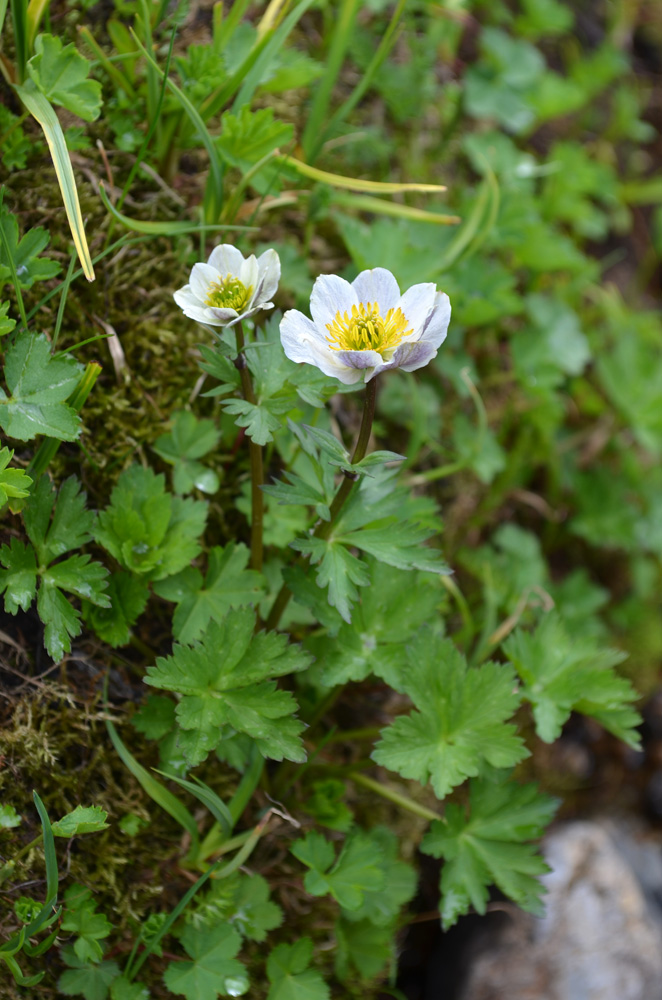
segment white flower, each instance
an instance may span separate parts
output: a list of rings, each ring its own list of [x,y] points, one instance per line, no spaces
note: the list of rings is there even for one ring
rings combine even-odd
[[[451,311],[448,296],[438,291],[432,282],[413,286],[402,295],[394,276],[384,268],[362,271],[352,283],[334,275],[317,277],[310,301],[311,320],[297,310],[287,311],[279,325],[284,352],[292,361],[310,363],[347,385],[363,379],[366,383],[380,372],[395,368],[413,371],[425,365],[436,356],[439,347],[446,337]]]
[[[190,283],[175,292],[173,297],[186,316],[208,326],[231,326],[260,310],[273,308],[274,303],[270,300],[277,290],[280,277],[280,260],[275,250],[269,249],[258,258],[253,255],[245,259],[237,248],[229,244],[221,244],[213,250],[206,264],[198,263],[193,266],[190,277]]]

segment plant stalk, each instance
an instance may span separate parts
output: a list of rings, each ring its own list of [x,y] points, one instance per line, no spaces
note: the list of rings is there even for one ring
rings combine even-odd
[[[376,394],[376,378],[372,378],[366,385],[366,391],[364,399],[364,406],[360,430],[351,460],[352,466],[365,457],[370,437],[374,417]],[[341,510],[349,496],[355,484],[357,478],[355,474],[350,472],[345,472],[343,480],[330,506],[330,521],[322,521],[313,533],[313,537],[324,539],[329,537]],[[287,606],[292,595],[288,586],[284,582],[275,600],[266,622],[267,630],[276,628],[284,611]]]
[[[264,496],[261,488],[264,482],[263,455],[263,449],[249,438],[249,454],[251,473],[251,554],[250,565],[253,570],[261,571],[263,562],[263,540]],[[241,323],[235,327],[238,354],[234,363],[240,375],[243,397],[254,406],[257,402],[250,375],[244,351],[245,339]]]
[[[382,797],[418,816],[431,821],[442,819],[441,815],[416,802],[408,797],[397,792],[362,774],[356,773],[349,775],[351,781],[365,788],[378,794]]]

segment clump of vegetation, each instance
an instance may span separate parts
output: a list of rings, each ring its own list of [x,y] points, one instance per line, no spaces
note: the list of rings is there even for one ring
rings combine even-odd
[[[2,380],[0,392],[4,691],[0,736],[1,920],[0,971],[7,996],[81,996],[89,1000],[250,995],[271,1000],[400,996],[397,959],[415,910],[431,906],[418,868],[439,873],[438,916],[445,930],[501,893],[531,913],[543,912],[539,842],[565,796],[580,809],[582,775],[564,773],[560,748],[571,728],[584,725],[607,755],[639,751],[637,698],[659,684],[662,388],[657,361],[661,319],[648,300],[660,265],[660,180],[652,168],[659,140],[643,54],[662,25],[628,7],[592,11],[589,33],[580,10],[561,0],[461,1],[449,5],[313,0],[202,6],[144,1],[68,8],[15,1],[4,23],[0,245]]]

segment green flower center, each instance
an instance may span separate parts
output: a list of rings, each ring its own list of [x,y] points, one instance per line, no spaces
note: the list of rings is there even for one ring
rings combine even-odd
[[[247,288],[236,276],[229,274],[225,277],[210,283],[207,296],[204,301],[206,306],[217,308],[227,308],[232,309],[239,313],[250,301],[253,291],[252,285]]]
[[[373,350],[382,353],[396,348],[406,336],[410,335],[413,331],[409,326],[407,319],[400,309],[391,309],[382,317],[376,302],[352,306],[351,314],[338,312],[332,323],[327,324],[328,335],[327,341],[332,350],[353,351]]]

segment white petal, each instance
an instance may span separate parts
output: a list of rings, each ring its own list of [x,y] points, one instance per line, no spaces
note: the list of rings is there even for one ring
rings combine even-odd
[[[306,363],[313,364],[329,376],[338,378],[344,382],[354,382],[360,377],[360,372],[355,375],[353,371],[345,366],[335,357],[337,353],[330,349],[311,320],[297,310],[289,310],[284,315],[280,325],[281,340],[285,354],[291,360],[297,363]]]
[[[238,277],[240,272],[241,266],[244,259],[242,254],[237,248],[230,244],[223,244],[214,248],[208,260],[208,264],[212,266],[218,270],[223,278],[230,274]]]
[[[215,325],[232,325],[237,319],[241,318],[235,309],[224,307],[207,307],[206,312],[213,318],[206,321],[215,323]]]
[[[258,265],[255,256],[251,254],[242,264],[240,270],[237,276],[246,289],[252,288],[253,290],[249,304],[252,306],[256,298],[256,294],[258,285]]]
[[[225,325],[215,315],[213,310],[201,304],[190,292],[190,286],[186,286],[173,294],[174,300],[187,317],[206,325]]]
[[[421,340],[431,344],[437,349],[446,338],[451,315],[451,310],[450,301],[448,295],[439,291],[436,296],[434,308],[428,317],[421,335]]]
[[[258,283],[258,288],[256,294],[256,301],[268,300],[275,294],[279,283],[281,270],[279,257],[276,251],[272,249],[268,249],[257,260],[259,276]]]
[[[208,297],[211,284],[219,281],[219,273],[215,268],[207,264],[198,263],[192,268],[190,279],[190,286],[192,293],[201,305]]]
[[[361,272],[352,284],[360,303],[377,303],[382,316],[390,309],[396,306],[400,298],[400,291],[396,280],[390,271],[384,268],[377,268]]]
[[[398,305],[408,321],[408,327],[414,331],[409,339],[414,340],[420,339],[425,323],[435,304],[436,286],[430,282],[413,286],[404,293],[399,301]]]
[[[351,313],[352,305],[358,305],[358,298],[351,284],[337,275],[321,275],[316,279],[311,296],[310,304],[311,314],[316,325],[325,333],[327,325],[333,322],[337,314],[346,312]]]

